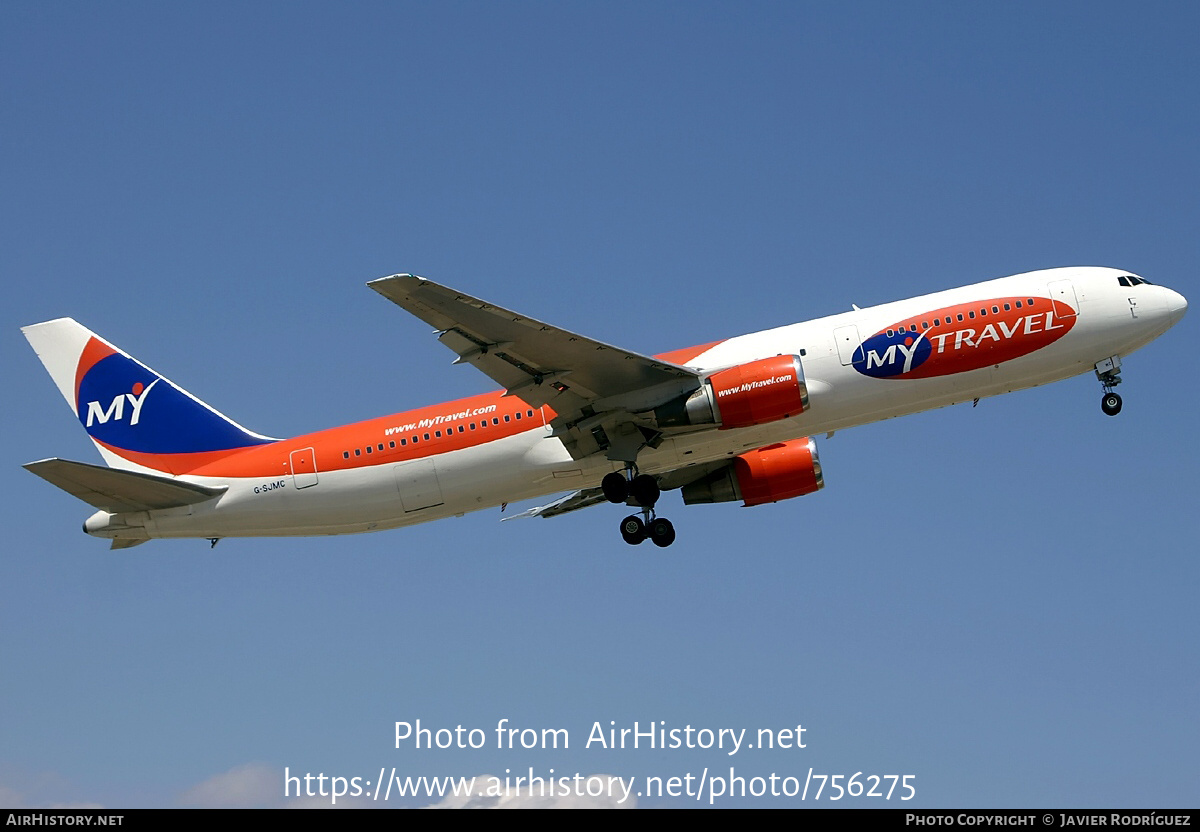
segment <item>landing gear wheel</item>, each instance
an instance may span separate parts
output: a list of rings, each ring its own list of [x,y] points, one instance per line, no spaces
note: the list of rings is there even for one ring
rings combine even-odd
[[[651,539],[658,547],[666,547],[672,544],[675,540],[676,536],[674,528],[670,521],[664,518],[657,518],[650,523],[647,531]]]
[[[618,504],[626,502],[629,494],[629,484],[627,478],[621,473],[617,472],[613,472],[606,475],[602,480],[601,486],[604,496],[609,502]]]
[[[626,543],[633,545],[639,544],[645,540],[647,536],[647,532],[646,527],[641,518],[636,515],[630,515],[621,521],[620,530],[622,536]]]
[[[652,508],[657,501],[661,492],[656,480],[650,475],[642,474],[632,479],[629,484],[629,494],[641,507]]]
[[[1102,398],[1101,408],[1104,413],[1109,416],[1115,416],[1122,410],[1122,400],[1120,395],[1113,392],[1106,392]]]

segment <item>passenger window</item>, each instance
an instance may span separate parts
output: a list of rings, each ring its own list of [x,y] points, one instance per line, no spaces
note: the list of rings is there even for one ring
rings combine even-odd
[[[345,459],[349,459],[350,456],[349,451],[344,451],[343,455]]]
[[[968,314],[969,318],[974,319],[976,316],[974,310],[970,310]]]
[[[361,456],[361,449],[356,448],[354,452],[354,453],[356,457]]]

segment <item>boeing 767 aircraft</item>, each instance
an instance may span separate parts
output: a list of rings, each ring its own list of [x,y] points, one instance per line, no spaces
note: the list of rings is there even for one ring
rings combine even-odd
[[[109,467],[53,458],[24,467],[97,508],[83,529],[121,549],[155,538],[205,538],[337,534],[394,528],[565,491],[571,494],[514,516],[549,517],[607,501],[633,507],[619,525],[625,542],[668,546],[676,539],[672,523],[654,512],[661,491],[681,488],[684,504],[738,501],[751,507],[812,493],[824,485],[813,435],[1052,382],[1094,370],[1102,387],[1102,411],[1118,414],[1121,358],[1153,341],[1183,317],[1186,298],[1124,270],[1073,266],[1016,275],[653,356],[629,352],[527,317],[416,276],[398,273],[367,285],[437,330],[441,343],[500,385],[503,390],[287,439],[274,439],[245,429],[68,317],[29,326],[23,332]]]

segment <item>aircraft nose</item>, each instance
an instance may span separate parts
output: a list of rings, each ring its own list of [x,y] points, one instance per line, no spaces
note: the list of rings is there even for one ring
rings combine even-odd
[[[1176,291],[1163,287],[1166,294],[1166,307],[1168,312],[1169,324],[1172,326],[1180,321],[1185,314],[1188,305],[1186,298]]]

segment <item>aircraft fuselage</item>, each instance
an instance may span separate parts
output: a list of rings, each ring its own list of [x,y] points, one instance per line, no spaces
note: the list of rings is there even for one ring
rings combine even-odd
[[[727,339],[713,344],[665,354],[659,358],[703,374],[773,356],[798,356],[809,400],[803,412],[765,424],[729,429],[715,424],[668,430],[636,455],[641,474],[659,475],[729,459],[758,448],[1052,382],[1092,371],[1102,362],[1126,356],[1159,336],[1182,317],[1187,302],[1177,293],[1113,268],[1073,267],[1017,275]],[[624,463],[601,452],[584,454],[564,442],[551,405],[531,406],[518,396],[495,392],[224,453],[180,454],[148,464],[149,459],[118,451],[119,467],[175,476],[182,481],[227,489],[214,499],[169,509],[94,514],[84,529],[97,536],[124,538],[265,536],[355,533],[404,526],[555,493],[595,487],[604,475],[624,469]],[[153,419],[153,392],[145,388],[79,405],[80,419]],[[648,419],[649,408],[634,418]]]

